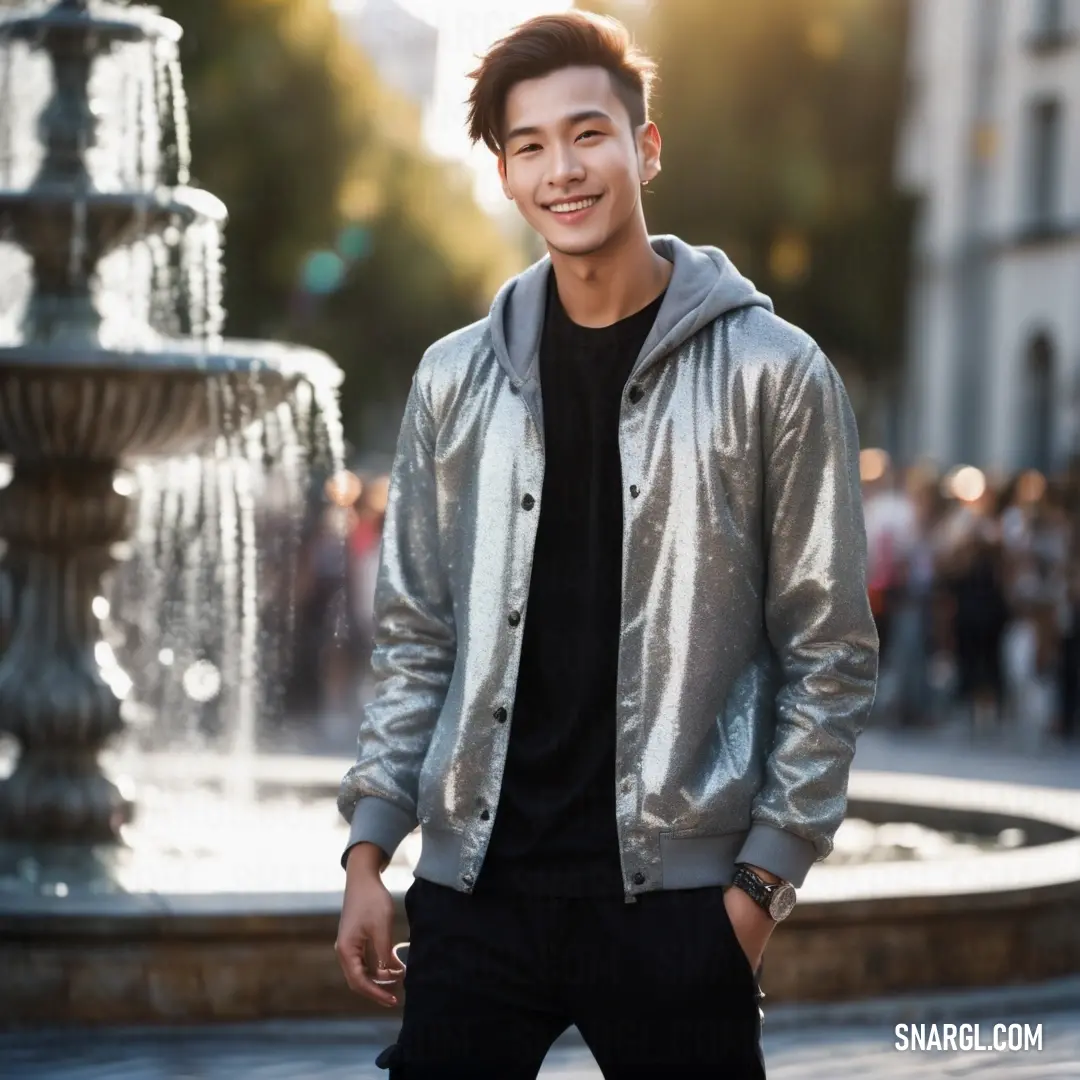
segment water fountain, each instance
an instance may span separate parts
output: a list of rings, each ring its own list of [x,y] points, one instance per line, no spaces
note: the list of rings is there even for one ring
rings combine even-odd
[[[0,835],[10,841],[86,844],[116,841],[132,814],[132,803],[100,769],[98,752],[125,727],[116,687],[124,672],[101,670],[102,632],[92,601],[102,593],[102,575],[130,537],[133,521],[131,491],[117,480],[120,464],[234,449],[252,426],[295,400],[301,382],[323,395],[336,384],[337,368],[316,352],[220,340],[220,249],[225,206],[209,193],[189,187],[184,103],[176,60],[179,26],[149,10],[63,0],[44,9],[9,16],[0,23],[9,96],[35,85],[52,90],[38,116],[37,161],[18,126],[25,116],[8,95],[5,104],[5,190],[0,191],[0,228],[8,270],[25,254],[28,294],[0,352],[0,451],[14,460],[11,481],[0,493],[0,534],[20,593],[16,629],[0,665],[0,729],[15,736],[21,751],[13,772],[0,785]],[[124,108],[98,116],[102,79],[126,77]],[[126,140],[137,143],[123,157],[115,152]],[[34,169],[25,187],[12,188],[28,170]]]
[[[226,210],[213,196],[190,187],[184,96],[176,50],[181,28],[150,9],[94,0],[51,0],[0,16],[0,451],[12,462],[10,482],[0,490],[0,533],[18,601],[14,634],[0,661],[0,731],[14,737],[0,763],[0,1026],[354,1014],[363,1004],[346,990],[332,951],[343,881],[338,861],[347,833],[334,802],[348,760],[254,754],[254,722],[263,702],[259,563],[277,563],[280,552],[260,552],[258,518],[265,496],[301,489],[308,432],[320,422],[322,454],[331,464],[340,452],[332,399],[339,372],[327,358],[310,350],[222,339],[220,236]],[[765,985],[771,999],[849,997],[897,990],[1046,978],[1080,966],[1075,906],[1080,894],[1080,810],[1062,795],[862,773],[851,780],[851,824],[832,864],[814,870],[795,915],[771,947]],[[224,742],[159,746],[116,737],[213,699],[228,720]],[[400,903],[396,941],[408,936],[400,901],[416,858],[416,835],[405,842],[386,878]],[[950,859],[908,859],[927,829],[954,833]],[[109,597],[129,613],[131,634],[119,635]],[[102,578],[114,559],[127,557],[108,596]]]

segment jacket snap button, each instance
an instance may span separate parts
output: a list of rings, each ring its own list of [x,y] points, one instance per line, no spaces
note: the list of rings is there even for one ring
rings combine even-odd
[[[535,499],[531,494],[527,494],[523,497],[521,505],[527,511],[532,509],[535,504]]]
[[[637,498],[639,494],[639,489],[637,485],[631,485],[629,490],[632,498]]]
[[[644,395],[644,391],[640,386],[635,384],[629,389],[629,398],[632,403],[638,403]]]
[[[485,808],[480,815],[481,820],[485,821],[489,820],[490,816],[490,812]]]
[[[500,723],[504,723],[507,718],[507,711],[505,707],[499,707],[494,712],[494,718]]]
[[[634,874],[632,879],[633,883],[639,885],[644,884],[646,879],[644,873],[639,871]]]
[[[515,627],[520,623],[520,613],[515,610],[509,613],[508,620],[510,626]]]

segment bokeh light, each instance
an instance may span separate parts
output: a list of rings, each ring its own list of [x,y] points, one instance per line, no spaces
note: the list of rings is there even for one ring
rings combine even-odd
[[[363,483],[356,474],[348,470],[342,470],[335,474],[326,481],[325,488],[326,498],[335,506],[346,508],[355,504],[363,489]]]
[[[327,295],[337,290],[344,280],[346,269],[345,262],[337,252],[323,250],[311,253],[304,262],[301,273],[302,288],[308,293],[315,295]]]
[[[1045,495],[1047,488],[1047,480],[1039,470],[1026,470],[1019,478],[1017,484],[1017,496],[1022,503],[1035,503],[1040,501]]]
[[[217,696],[221,689],[221,672],[211,661],[203,659],[195,662],[185,671],[182,680],[183,689],[191,700],[201,703],[207,703]]]
[[[983,497],[987,489],[987,480],[983,471],[973,466],[964,465],[952,470],[945,478],[945,493],[965,503],[974,503]]]
[[[366,490],[367,505],[376,513],[384,513],[387,507],[389,488],[389,476],[381,475],[371,479],[368,483]]]
[[[780,235],[774,240],[769,253],[769,261],[770,271],[777,280],[784,284],[793,284],[806,277],[810,268],[810,249],[806,239],[801,233],[788,232]]]
[[[355,262],[367,257],[370,253],[373,245],[373,238],[370,229],[359,225],[349,225],[342,230],[338,238],[337,250],[341,258],[349,262]]]
[[[889,468],[890,462],[889,454],[885,450],[878,448],[868,448],[861,451],[859,460],[860,476],[863,483],[871,483],[881,479]]]

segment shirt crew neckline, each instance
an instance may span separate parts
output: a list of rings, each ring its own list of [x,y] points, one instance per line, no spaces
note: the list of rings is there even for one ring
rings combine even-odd
[[[600,327],[590,327],[574,322],[566,311],[559,294],[555,275],[552,270],[549,275],[547,294],[548,315],[557,330],[574,335],[580,340],[585,339],[595,342],[601,342],[608,339],[617,339],[636,330],[639,321],[648,318],[650,325],[654,321],[666,294],[666,289],[645,306],[613,323]]]

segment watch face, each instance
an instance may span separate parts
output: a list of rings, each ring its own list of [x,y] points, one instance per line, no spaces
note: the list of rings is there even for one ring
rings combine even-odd
[[[785,882],[773,891],[769,907],[769,913],[774,920],[779,922],[787,917],[794,908],[796,901],[796,892],[793,886]]]

